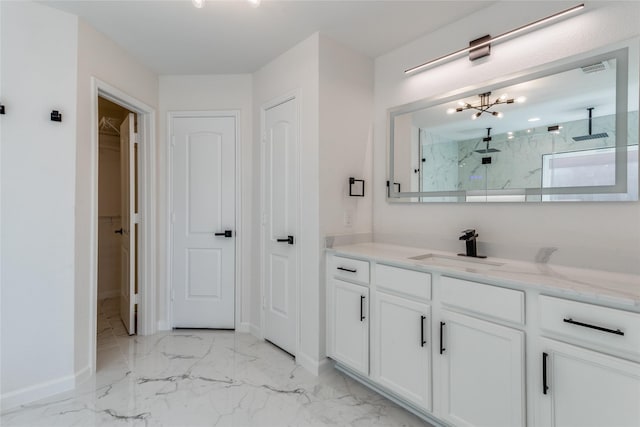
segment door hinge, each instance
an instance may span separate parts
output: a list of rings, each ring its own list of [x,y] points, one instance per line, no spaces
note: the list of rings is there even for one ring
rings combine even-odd
[[[262,134],[262,143],[266,143],[267,141],[267,133],[265,130]]]
[[[140,142],[140,138],[139,133],[134,133],[133,136],[133,140],[134,144],[139,144]]]
[[[263,296],[263,302],[262,307],[263,309],[266,308],[267,305],[266,296],[267,295]]]
[[[140,304],[140,294],[136,293],[134,296],[134,303],[136,304]]]
[[[171,290],[171,301],[174,301],[175,297],[175,292],[173,288]]]
[[[171,146],[175,146],[175,135],[171,135]]]
[[[261,216],[261,223],[262,225],[266,225],[267,221],[267,216],[265,212],[263,212]]]
[[[133,223],[136,224],[140,224],[141,220],[141,217],[139,213],[134,213],[133,216]]]

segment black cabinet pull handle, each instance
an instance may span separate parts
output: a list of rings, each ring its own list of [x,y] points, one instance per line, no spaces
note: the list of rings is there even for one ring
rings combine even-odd
[[[547,365],[548,353],[544,352],[543,351],[542,367],[543,387],[543,394],[546,395],[549,388],[547,382]]]
[[[225,238],[229,238],[233,237],[233,233],[232,230],[225,230],[224,232],[216,233],[213,234],[216,236],[224,236]]]
[[[443,340],[444,326],[447,324],[444,322],[440,322],[440,354],[443,354],[445,351],[446,350],[443,345]]]
[[[285,242],[289,244],[289,245],[293,245],[294,243],[294,236],[289,235],[287,238],[281,238],[276,239],[278,243],[279,242]]]
[[[615,330],[599,326],[589,324],[577,321],[575,321],[571,318],[566,318],[562,320],[566,323],[593,329],[609,333],[618,335],[623,336],[625,335],[624,332],[619,329]]]
[[[123,228],[121,228],[119,229],[114,231],[115,234],[119,234],[123,235],[124,231],[123,232]]]
[[[364,321],[365,320],[364,311],[364,306],[365,296],[363,295],[361,295],[360,300],[360,321]]]
[[[337,267],[337,270],[340,270],[352,273],[356,273],[357,271],[357,269],[350,269],[342,267]]]
[[[421,336],[421,347],[424,347],[426,343],[426,341],[424,338],[424,322],[426,318],[426,316],[422,315],[421,318],[420,322]]]

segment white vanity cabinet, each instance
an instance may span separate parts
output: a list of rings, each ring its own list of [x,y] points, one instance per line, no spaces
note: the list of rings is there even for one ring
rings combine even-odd
[[[543,351],[538,359],[541,369],[541,375],[539,391],[539,403],[540,409],[539,426],[560,427],[564,426],[589,427],[640,427],[640,364],[558,341],[542,339]]]
[[[368,286],[369,276],[369,262],[334,256],[329,260],[328,267],[329,284],[328,289],[328,298],[330,310],[328,314],[329,320],[329,331],[328,354],[335,360],[364,375],[369,375],[369,290]]]
[[[525,335],[523,331],[506,325],[525,325],[525,294],[521,291],[451,277],[441,276],[439,282],[439,299],[443,306],[437,325],[439,333],[437,348],[440,377],[439,392],[441,401],[438,415],[457,426],[468,426],[517,427],[526,425],[525,378]]]
[[[424,301],[430,297],[431,274],[377,264],[375,272],[376,291],[373,297],[371,343],[372,379],[389,390],[422,410],[431,411],[432,405],[431,351],[433,346],[431,336],[431,307]]]
[[[534,266],[517,282],[486,270],[469,271],[402,263],[412,252],[399,247],[396,254],[391,246],[371,244],[364,247],[362,258],[330,254],[327,259],[327,349],[337,368],[390,398],[435,426],[482,427],[640,427],[640,296],[629,302],[606,302],[597,294],[577,295],[572,277],[556,275],[537,284],[538,267]],[[632,276],[627,282],[630,288],[638,283]]]
[[[516,427],[525,425],[525,374],[524,333],[521,331],[443,309],[438,325],[439,335],[436,347],[439,359],[439,367],[441,381],[437,390],[440,395],[441,407],[437,415],[456,426]]]
[[[620,310],[547,296],[540,296],[541,323],[543,334],[557,339],[540,338],[540,352],[536,359],[539,367],[538,394],[539,417],[541,426],[569,426],[592,427],[608,426],[625,427],[640,426],[640,364],[629,359],[637,360],[640,353],[640,315]]]

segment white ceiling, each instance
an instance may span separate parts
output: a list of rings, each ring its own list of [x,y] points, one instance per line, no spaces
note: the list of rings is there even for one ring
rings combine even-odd
[[[304,0],[293,1],[263,0],[259,8],[253,8],[244,0],[207,0],[203,9],[193,7],[191,0],[119,1],[88,0],[78,1],[61,1],[54,0],[44,2],[53,7],[78,15],[95,28],[113,40],[158,74],[212,74],[251,73],[313,33],[319,31],[344,44],[373,58],[383,54],[493,3],[489,1],[382,1],[361,0],[353,1],[326,0],[322,1]]]

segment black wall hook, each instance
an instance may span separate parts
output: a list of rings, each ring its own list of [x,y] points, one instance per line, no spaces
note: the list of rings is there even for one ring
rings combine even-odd
[[[51,121],[61,122],[62,120],[62,114],[57,110],[52,110],[51,113]]]
[[[0,104],[0,115],[4,115],[5,113],[5,106]]]
[[[354,177],[350,177],[349,180],[349,196],[356,197],[364,197],[365,195],[365,181],[363,180],[355,179]],[[356,187],[360,187],[359,189]]]

